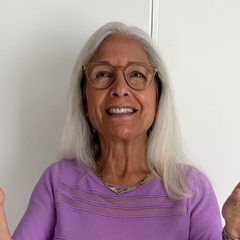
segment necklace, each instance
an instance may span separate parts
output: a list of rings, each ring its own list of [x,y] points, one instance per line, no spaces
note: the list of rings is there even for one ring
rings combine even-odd
[[[132,187],[118,188],[110,184],[106,183],[104,178],[102,174],[101,173],[102,168],[101,167],[100,165],[96,165],[98,166],[98,177],[104,184],[109,190],[117,194],[121,194],[126,193],[132,191],[141,185],[142,185],[146,182],[148,175],[148,173],[151,171],[148,169],[146,170],[145,175],[138,183],[138,184]]]

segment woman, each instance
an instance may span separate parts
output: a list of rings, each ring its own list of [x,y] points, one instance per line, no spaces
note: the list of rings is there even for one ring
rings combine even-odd
[[[77,61],[72,75],[69,99],[69,104],[63,140],[64,158],[73,160],[63,160],[50,166],[44,173],[33,191],[28,208],[13,236],[13,240],[22,239],[116,239],[195,239],[221,239],[221,225],[217,202],[212,188],[206,177],[199,171],[185,162],[172,100],[171,92],[165,68],[150,38],[143,32],[137,28],[128,27],[120,23],[108,23],[95,32],[84,47]],[[2,227],[6,233],[6,224],[2,209]]]

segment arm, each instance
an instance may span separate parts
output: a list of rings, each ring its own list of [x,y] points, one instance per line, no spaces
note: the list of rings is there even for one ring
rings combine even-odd
[[[228,234],[237,239],[240,239],[240,183],[239,183],[228,198],[223,206],[222,213],[223,217],[225,220],[225,229],[228,233]]]
[[[1,188],[0,189],[0,240],[11,240],[11,238],[8,227],[4,211],[4,206],[3,206],[5,199],[4,193],[3,192]]]

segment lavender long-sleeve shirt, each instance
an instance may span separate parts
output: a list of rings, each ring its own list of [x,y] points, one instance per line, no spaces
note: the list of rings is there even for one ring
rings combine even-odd
[[[221,231],[222,230],[218,205],[211,185],[203,185],[199,190],[197,195],[188,198],[184,200],[175,201],[169,198],[160,179],[156,178],[142,185],[133,191],[120,195],[118,195],[108,190],[103,184],[88,168],[83,166],[80,169],[73,160],[63,160],[50,166],[43,174],[36,186],[33,192],[26,212],[19,224],[13,236],[13,240],[48,240],[52,239],[65,240],[152,240],[158,239],[167,240],[222,240]],[[188,178],[190,187],[194,177],[194,172],[190,172]]]

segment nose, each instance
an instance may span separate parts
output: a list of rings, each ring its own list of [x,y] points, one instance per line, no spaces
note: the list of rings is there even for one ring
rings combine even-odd
[[[125,79],[124,74],[122,69],[118,69],[116,72],[116,78],[112,84],[111,87],[110,95],[113,97],[117,97],[128,96],[130,88]]]

